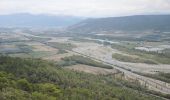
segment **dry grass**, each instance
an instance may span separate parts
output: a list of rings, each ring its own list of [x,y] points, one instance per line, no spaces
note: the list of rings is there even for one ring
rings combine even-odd
[[[60,61],[62,58],[72,56],[74,54],[69,52],[68,53],[60,54],[53,55],[48,57],[43,58],[43,59],[53,61]]]
[[[32,47],[34,48],[33,51],[56,51],[57,52],[59,50],[45,45],[33,45]]]

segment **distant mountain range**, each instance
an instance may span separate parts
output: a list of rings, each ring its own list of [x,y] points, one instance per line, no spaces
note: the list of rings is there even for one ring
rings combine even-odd
[[[68,29],[69,31],[80,32],[95,32],[108,31],[106,32],[113,31],[138,31],[155,30],[162,30],[167,31],[165,30],[170,30],[170,15],[135,15],[137,16],[132,16],[118,17],[100,18],[88,19],[83,21],[79,23],[69,27]]]
[[[75,24],[81,21],[84,18],[69,16],[59,16],[43,15],[36,15],[28,14],[22,13],[24,14],[18,14],[4,15],[0,15],[0,27],[63,27]]]
[[[0,27],[37,27],[35,28],[42,27],[65,27],[70,26],[66,29],[68,29],[68,31],[84,33],[89,32],[102,32],[125,31],[140,31],[153,30],[157,30],[162,31],[160,30],[168,31],[166,30],[170,31],[170,15],[142,15],[130,16],[118,17],[100,18],[96,18],[86,19],[81,17],[67,16],[62,16],[42,15],[36,15],[28,14],[22,13],[24,14],[18,14],[4,15],[0,15]]]

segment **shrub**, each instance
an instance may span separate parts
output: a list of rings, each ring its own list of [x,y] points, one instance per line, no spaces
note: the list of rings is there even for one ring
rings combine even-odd
[[[25,79],[21,79],[17,81],[17,84],[18,88],[19,88],[25,91],[32,91],[32,85]]]

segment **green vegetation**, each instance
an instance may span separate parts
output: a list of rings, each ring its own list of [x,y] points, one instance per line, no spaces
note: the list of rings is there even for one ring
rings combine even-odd
[[[73,38],[69,39],[73,41],[84,42],[92,42],[101,44],[103,42],[100,42],[96,40],[92,40],[81,37],[77,37],[79,38],[75,37]]]
[[[13,58],[4,56],[0,56],[0,100],[160,100],[160,98],[144,94],[145,93],[140,90],[142,90],[141,86],[136,85],[134,86],[131,83],[123,81],[124,80],[119,79],[119,81],[111,75],[106,75],[108,76],[102,75],[94,75],[80,72],[76,72],[64,69],[60,67],[58,67],[54,64],[43,60],[37,59],[29,59]],[[124,84],[130,84],[128,85],[121,86]],[[138,87],[139,88],[132,88],[134,87]],[[142,92],[137,92],[137,91],[141,91]]]
[[[40,37],[36,36],[38,37],[34,36],[25,36],[28,38],[33,41],[45,42],[46,41],[51,40],[51,38],[44,37]]]
[[[156,62],[149,59],[146,59],[134,56],[122,55],[123,54],[114,53],[112,56],[114,59],[125,62],[139,63],[155,64],[158,64]]]
[[[164,49],[162,52],[163,54],[170,58],[170,49]]]
[[[98,62],[86,57],[81,56],[77,56],[73,55],[75,56],[66,57],[61,60],[64,60],[67,64],[64,65],[77,64],[81,64],[88,65],[96,67],[106,68],[109,69],[113,69],[113,67],[108,65],[106,65],[102,63]]]
[[[169,83],[170,83],[170,73],[159,72],[155,74],[148,74],[135,72],[135,73],[145,76],[153,78],[159,80]]]
[[[170,59],[169,58],[170,56],[163,53],[149,52],[142,51],[136,50],[134,49],[132,45],[123,45],[119,44],[121,45],[116,44],[112,44],[112,48],[113,48],[128,54],[130,55],[134,55],[138,56],[143,59],[148,59],[146,60],[152,61],[157,63],[166,64],[170,64]]]
[[[0,99],[3,100],[56,100],[56,96],[60,95],[61,91],[57,85],[49,83],[31,83],[27,81],[29,80],[22,78],[24,79],[17,79],[13,74],[9,74],[1,71],[0,74]]]
[[[57,66],[63,67],[70,66],[78,64],[79,63],[77,63],[74,61],[66,61],[62,60],[58,62],[57,61]]]
[[[58,49],[58,54],[60,54],[69,53],[67,51],[62,49]]]
[[[9,56],[14,57],[28,58],[38,58],[47,57],[52,55],[59,54],[57,52],[43,51],[31,51],[33,52],[25,53],[18,53],[8,54]]]
[[[27,58],[31,58],[31,56],[25,53],[15,53],[11,54],[7,54],[9,55],[7,56],[14,57]]]
[[[16,45],[21,51],[21,53],[27,53],[32,52],[33,47],[25,44],[18,44]]]
[[[55,48],[63,50],[71,50],[76,47],[76,46],[70,43],[61,43],[55,42],[51,42],[47,44]]]

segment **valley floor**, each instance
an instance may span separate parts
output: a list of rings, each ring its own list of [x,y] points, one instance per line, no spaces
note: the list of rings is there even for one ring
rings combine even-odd
[[[32,34],[21,32],[17,32],[14,34],[8,34],[7,36],[3,34],[0,35],[1,40],[0,49],[0,53],[6,54],[13,57],[30,58],[40,58],[47,61],[55,63],[67,70],[71,70],[80,72],[84,72],[97,75],[111,75],[123,73],[124,75],[125,80],[137,80],[141,85],[146,87],[151,90],[161,92],[165,94],[170,94],[170,85],[169,83],[164,81],[164,82],[159,80],[152,77],[146,76],[151,74],[155,75],[159,72],[167,73],[170,73],[170,64],[167,63],[168,61],[164,63],[164,62],[158,60],[153,59],[156,64],[126,62],[113,58],[113,54],[120,54],[125,56],[138,57],[138,55],[135,55],[129,54],[116,48],[112,47],[112,45],[106,45],[99,43],[96,42],[96,40],[88,41],[86,37],[81,39],[85,41],[77,41],[75,40],[71,37],[62,37],[42,36],[32,35]],[[92,63],[88,63],[82,64],[81,61],[75,61],[71,59],[68,63],[64,58],[71,57],[75,56],[80,56],[88,58],[87,61],[92,61],[88,59],[93,59]],[[117,41],[119,42],[113,42],[113,44],[118,44],[121,42]],[[111,65],[114,69],[109,69]],[[102,65],[103,63],[110,66]],[[148,59],[144,57],[143,57],[142,59]],[[170,59],[166,58],[164,59],[168,60]],[[148,75],[143,75],[143,74],[147,74]]]

